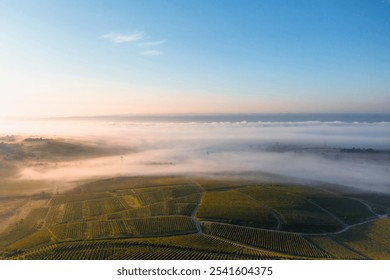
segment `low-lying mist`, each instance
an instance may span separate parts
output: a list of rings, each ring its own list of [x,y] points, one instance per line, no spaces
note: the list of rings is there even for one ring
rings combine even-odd
[[[252,171],[264,172],[301,179],[321,181],[329,183],[345,185],[365,190],[390,192],[390,123],[295,122],[271,123],[256,122],[176,123],[91,121],[53,121],[0,123],[0,134],[5,140],[13,134],[22,139],[26,137],[42,137],[68,139],[68,141],[99,145],[116,153],[59,161],[42,160],[38,162],[23,164],[15,178],[22,180],[45,180],[66,182],[101,177],[175,174],[184,175],[214,173],[219,172],[232,173]],[[118,147],[124,152],[118,155]]]

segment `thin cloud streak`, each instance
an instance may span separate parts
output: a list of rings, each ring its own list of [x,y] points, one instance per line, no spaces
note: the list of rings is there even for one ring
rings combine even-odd
[[[165,44],[165,40],[161,40],[157,41],[150,41],[139,43],[138,46],[143,48],[144,47],[148,47],[159,46]]]
[[[102,35],[101,37],[105,39],[109,40],[114,43],[127,43],[136,42],[142,40],[144,37],[145,36],[143,32],[140,32],[138,31],[131,34],[123,34],[112,32]]]
[[[162,55],[162,51],[156,50],[146,50],[148,51],[144,51],[140,53],[141,55],[146,56],[157,56]]]
[[[136,31],[130,34],[123,34],[114,32],[110,32],[101,36],[101,38],[106,39],[116,44],[129,43],[133,43],[137,42],[139,43],[134,45],[139,49],[139,54],[143,56],[158,56],[163,54],[163,52],[157,48],[155,48],[165,44],[165,40],[161,40],[149,41],[144,40],[146,36],[144,32]]]

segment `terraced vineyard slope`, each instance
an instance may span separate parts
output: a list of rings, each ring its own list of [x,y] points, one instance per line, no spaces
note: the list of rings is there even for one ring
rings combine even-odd
[[[390,230],[389,208],[390,196],[359,193],[355,194],[347,191],[305,186],[294,186],[221,179],[176,177],[151,177],[123,177],[100,180],[81,184],[69,191],[52,194],[45,193],[23,197],[9,196],[0,197],[4,207],[0,209],[0,219],[13,218],[0,234],[0,259],[6,259],[292,259],[390,259],[390,244],[388,237]],[[19,215],[10,215],[10,209]]]

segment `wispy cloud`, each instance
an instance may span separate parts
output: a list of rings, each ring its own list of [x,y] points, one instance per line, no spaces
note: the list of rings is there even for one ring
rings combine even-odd
[[[144,47],[142,48],[148,47],[152,47],[162,45],[165,43],[165,40],[160,40],[158,41],[146,41],[138,44],[139,47]]]
[[[162,55],[162,51],[158,50],[144,50],[146,51],[142,51],[140,54],[144,56],[155,56]]]
[[[107,39],[113,42],[114,43],[127,43],[136,42],[142,40],[145,36],[143,32],[142,32],[137,31],[130,34],[122,34],[114,32],[112,32],[105,34],[101,36],[102,38]]]
[[[165,44],[166,40],[153,40],[148,37],[144,32],[136,31],[132,33],[126,33],[126,34],[114,32],[110,32],[101,36],[101,38],[106,39],[116,44],[126,43],[130,43],[138,49],[138,54],[145,56],[158,56],[164,54],[160,49],[161,46]]]

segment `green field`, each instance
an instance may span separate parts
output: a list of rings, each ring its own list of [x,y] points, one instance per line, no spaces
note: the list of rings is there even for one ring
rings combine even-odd
[[[146,177],[122,177],[99,180],[82,183],[72,190],[54,194],[44,193],[37,195],[15,196],[10,193],[1,197],[0,218],[9,222],[0,234],[0,259],[7,259],[293,259],[390,259],[390,243],[388,239],[390,228],[389,209],[390,197],[386,195],[377,196],[371,193],[354,193],[300,185],[271,184],[222,179],[191,178],[175,176],[163,177],[151,176]]]

